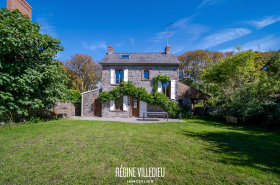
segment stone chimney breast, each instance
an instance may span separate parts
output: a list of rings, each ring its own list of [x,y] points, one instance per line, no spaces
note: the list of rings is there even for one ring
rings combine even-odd
[[[170,48],[171,50],[171,46],[169,45],[167,45],[165,49],[166,54],[170,54],[171,53]]]
[[[112,45],[108,45],[108,54],[113,54],[113,49]]]

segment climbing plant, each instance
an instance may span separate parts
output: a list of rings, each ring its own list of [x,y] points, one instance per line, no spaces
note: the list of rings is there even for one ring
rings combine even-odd
[[[154,88],[154,92],[157,92],[158,88],[158,81],[162,82],[163,83],[170,81],[170,77],[168,76],[163,75],[159,74],[159,75],[153,78]]]
[[[126,82],[122,82],[121,85],[116,87],[110,91],[105,91],[100,93],[99,96],[99,100],[102,102],[112,101],[118,98],[123,95],[129,96],[131,97],[135,97],[141,101],[143,101],[151,105],[157,105],[161,107],[167,112],[173,115],[173,116],[177,116],[180,112],[181,108],[180,107],[177,103],[173,101],[169,101],[169,98],[167,97],[162,93],[160,93],[155,90],[154,93],[150,94],[147,92],[145,88],[141,87],[135,87],[135,85],[130,81]],[[154,83],[154,88],[157,89],[157,81],[165,82],[170,80],[170,77],[166,76],[159,75],[153,79]]]

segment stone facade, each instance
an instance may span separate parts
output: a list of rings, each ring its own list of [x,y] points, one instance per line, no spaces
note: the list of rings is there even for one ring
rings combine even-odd
[[[110,111],[110,101],[106,101],[108,102],[102,103],[102,117],[116,117],[127,118],[132,117],[131,106],[131,102],[128,106],[127,105],[128,109],[127,111]],[[129,102],[130,102],[130,97],[128,97]]]
[[[93,102],[95,98],[98,98],[99,92],[102,90],[98,89],[95,89],[97,90],[94,90],[82,93],[82,115],[80,115],[85,117],[88,116],[93,116]]]
[[[154,77],[160,75],[158,74],[169,76],[171,77],[170,80],[176,80],[175,88],[176,90],[176,96],[175,101],[177,101],[177,99],[179,92],[178,66],[176,65],[156,65],[158,66],[152,65],[148,66],[138,65],[128,65],[124,66],[108,65],[103,65],[102,68],[102,91],[109,91],[116,87],[116,85],[111,85],[110,80],[110,70],[113,69],[128,69],[128,81],[132,81],[136,87],[144,87],[147,91],[148,93],[152,93],[154,89],[153,90],[154,86],[152,79]],[[128,106],[128,111],[110,111],[110,103],[109,101],[105,103],[102,104],[102,116],[105,117],[130,117],[132,116],[131,109],[131,99],[132,98],[128,97],[129,101]],[[142,70],[144,69],[150,69],[151,74],[151,80],[142,80]],[[164,110],[160,107],[156,106],[147,105],[147,111],[152,112],[160,112]]]
[[[28,15],[31,20],[32,16],[32,7],[24,0],[7,0],[7,9],[9,10],[13,10],[17,9],[24,15]]]
[[[68,117],[76,116],[80,116],[81,114],[81,104],[77,103],[76,104],[71,102],[57,102],[54,107],[50,109],[51,111],[64,110],[67,112],[66,115]]]

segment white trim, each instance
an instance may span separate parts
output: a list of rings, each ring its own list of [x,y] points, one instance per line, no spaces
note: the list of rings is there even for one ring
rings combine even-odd
[[[110,84],[115,84],[116,83],[115,74],[115,69],[110,69]]]
[[[81,95],[87,93],[96,91],[101,89],[102,88],[97,88],[99,89],[96,89],[88,91],[81,93],[80,92]]]
[[[160,81],[158,81],[158,92],[161,93],[162,91],[162,82]]]
[[[128,97],[127,96],[123,96],[123,111],[127,111],[128,109]]]
[[[124,82],[128,82],[128,69],[124,69]]]
[[[81,117],[83,117],[83,93],[81,93]]]
[[[110,111],[114,111],[115,109],[115,101],[110,101]]]
[[[171,98],[169,99],[175,99],[176,95],[176,89],[175,88],[176,80],[171,80],[171,97],[170,95]]]
[[[139,117],[143,117],[143,112],[147,112],[147,103],[142,101],[140,101],[139,105],[140,103],[139,112]],[[146,114],[145,117],[147,116]]]

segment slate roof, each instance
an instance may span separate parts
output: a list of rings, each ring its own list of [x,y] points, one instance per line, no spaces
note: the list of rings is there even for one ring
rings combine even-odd
[[[155,65],[179,65],[182,63],[171,53],[165,54],[167,53],[163,52],[161,53],[120,53],[106,54],[99,64],[104,65],[133,65],[138,64],[142,65],[146,64]],[[128,55],[131,57],[129,58],[122,58],[121,59],[122,55]]]

